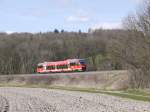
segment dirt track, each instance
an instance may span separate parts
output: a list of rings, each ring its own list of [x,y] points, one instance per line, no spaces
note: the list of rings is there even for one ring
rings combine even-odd
[[[0,112],[149,112],[150,108],[150,103],[134,101],[133,100],[125,99],[120,98],[106,95],[98,94],[86,93],[69,91],[57,90],[38,89],[36,88],[18,88],[2,87],[4,88],[0,88]]]

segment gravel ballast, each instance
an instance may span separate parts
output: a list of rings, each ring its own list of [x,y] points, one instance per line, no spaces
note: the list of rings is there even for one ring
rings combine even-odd
[[[52,90],[36,88],[28,88],[8,87],[1,87],[0,90],[0,112],[150,112],[150,103],[146,102],[138,101],[122,98],[96,93],[77,92],[73,91],[57,90]]]

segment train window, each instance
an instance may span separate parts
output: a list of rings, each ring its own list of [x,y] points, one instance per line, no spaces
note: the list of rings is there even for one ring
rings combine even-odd
[[[60,65],[57,65],[57,69],[60,69]]]
[[[43,66],[41,65],[39,65],[38,68],[43,68]]]
[[[57,65],[57,69],[61,69],[61,66],[59,65]]]
[[[70,63],[70,66],[79,66],[79,64],[77,63]]]
[[[60,69],[60,65],[57,65],[57,69]]]
[[[46,69],[49,70],[55,69],[55,66],[47,66]]]
[[[70,63],[70,66],[75,66],[77,64],[75,63]]]
[[[67,65],[63,65],[63,68],[68,68],[68,66]]]
[[[80,64],[85,64],[85,60],[80,60]]]
[[[57,69],[64,69],[69,67],[66,65],[59,65],[58,64]]]

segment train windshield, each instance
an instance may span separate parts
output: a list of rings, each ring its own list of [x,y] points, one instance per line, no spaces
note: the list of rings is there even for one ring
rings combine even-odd
[[[43,68],[43,65],[38,65],[37,69],[38,68]]]
[[[81,64],[85,65],[85,60],[79,60],[80,64]]]

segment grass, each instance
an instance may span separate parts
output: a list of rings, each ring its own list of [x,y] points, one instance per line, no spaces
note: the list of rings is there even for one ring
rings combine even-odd
[[[150,102],[150,91],[148,90],[133,89],[129,89],[124,91],[111,91],[98,89],[92,88],[88,88],[72,87],[59,86],[55,86],[39,85],[23,85],[7,84],[0,84],[0,87],[23,87],[38,88],[54,89],[64,90],[71,91],[78,91],[82,92],[95,93],[105,94],[119,97],[130,99],[141,101],[143,101]]]
[[[150,96],[150,90],[146,90],[145,88],[145,90],[139,89],[127,89],[129,90],[125,91],[125,93],[136,94],[137,95],[146,96]]]
[[[150,102],[150,95],[148,96],[141,95],[133,94],[128,93],[128,94],[125,92],[103,92],[109,95],[118,96],[123,98],[127,98],[135,100],[142,101]]]
[[[122,91],[113,91],[103,90],[92,88],[83,88],[69,87],[49,87],[52,89],[59,89],[63,90],[76,91],[85,92],[94,93],[98,93],[110,95],[119,97],[131,99],[135,100],[142,101],[150,102],[150,93],[147,93],[141,90],[140,89],[140,93],[139,91],[138,94],[136,94],[137,92],[136,91],[138,90],[134,91],[136,90],[132,90],[132,92]]]

